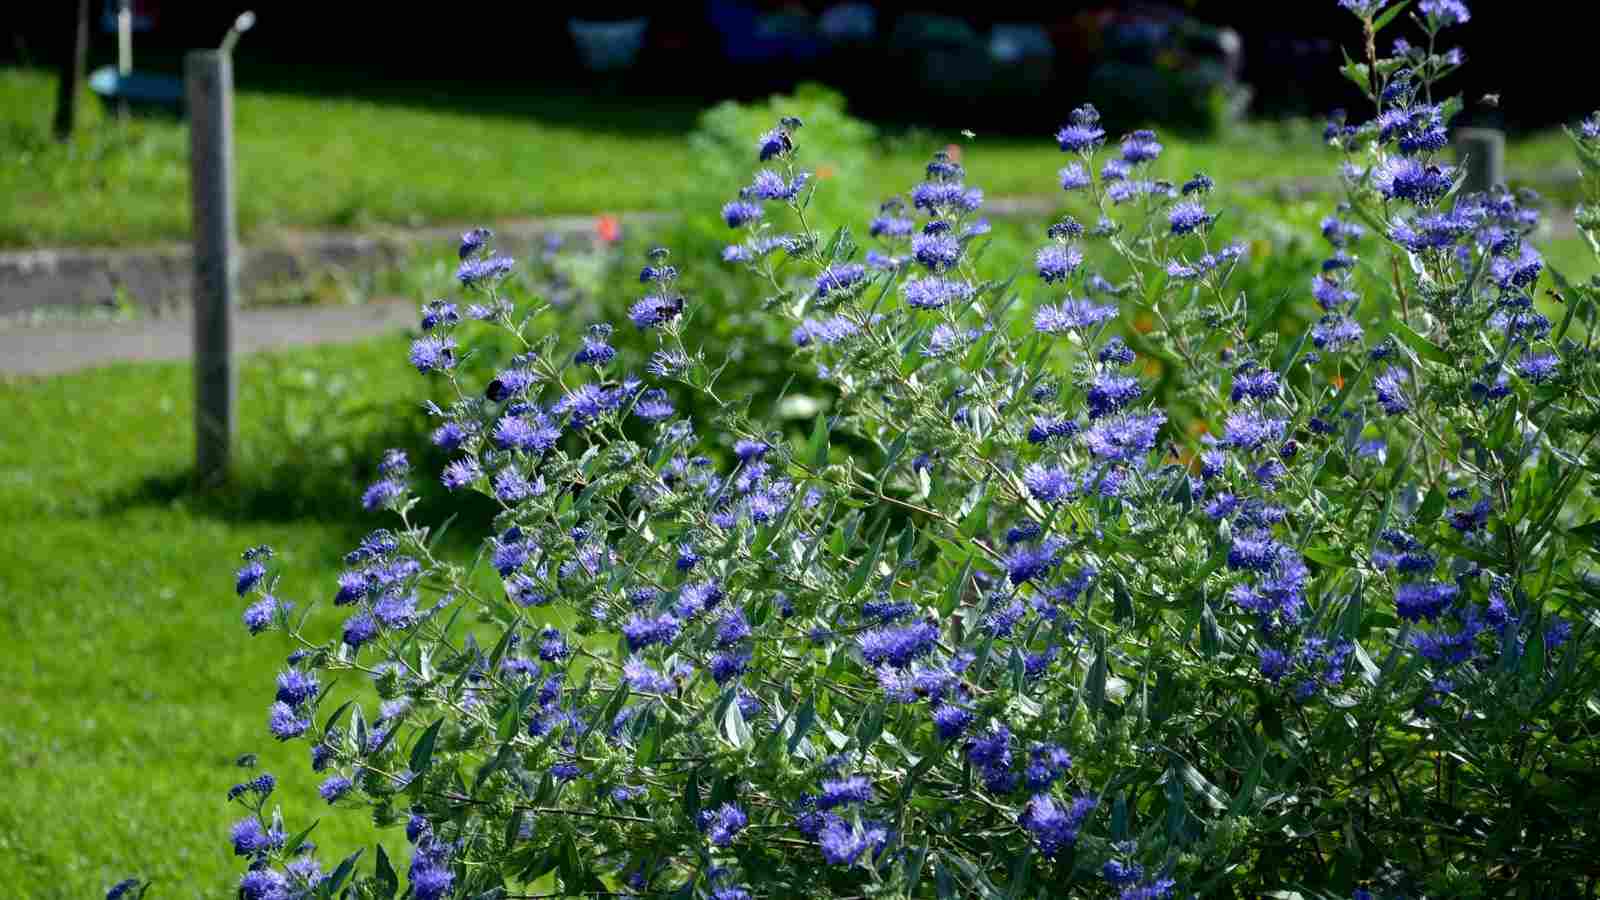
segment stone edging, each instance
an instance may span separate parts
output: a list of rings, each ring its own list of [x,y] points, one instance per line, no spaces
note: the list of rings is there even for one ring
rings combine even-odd
[[[130,249],[54,248],[0,253],[0,317],[43,307],[89,307],[115,304],[120,290],[127,301],[145,310],[163,310],[188,306],[194,269],[189,246],[183,242]],[[301,280],[330,269],[377,271],[394,266],[423,247],[433,253],[454,243],[462,229],[454,226],[410,230],[382,229],[366,232],[287,232],[265,243],[243,247],[240,276],[241,291],[246,297],[261,287]],[[568,240],[588,241],[597,238],[597,217],[576,217],[508,222],[496,225],[496,246],[515,257],[526,257],[553,234]],[[632,213],[615,217],[625,227],[661,221],[668,217],[658,213]]]

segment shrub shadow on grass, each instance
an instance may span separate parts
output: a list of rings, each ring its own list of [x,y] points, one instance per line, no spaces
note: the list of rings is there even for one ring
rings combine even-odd
[[[359,64],[328,62],[285,64],[266,55],[252,53],[246,43],[235,58],[235,83],[252,91],[324,99],[335,98],[414,109],[440,111],[468,116],[529,120],[549,125],[631,137],[679,136],[691,130],[700,111],[710,104],[707,99],[689,94],[639,94],[652,83],[646,80],[633,83],[634,92],[618,92],[615,85],[599,84],[578,77],[509,83],[480,77],[464,78],[440,77],[438,67],[427,67],[404,78],[372,79],[369,70]],[[141,70],[177,75],[183,72],[183,53],[154,48],[141,54]]]
[[[359,447],[337,454],[304,447],[291,459],[258,464],[243,460],[225,485],[202,484],[192,468],[146,476],[107,496],[101,508],[105,513],[144,507],[180,506],[193,515],[231,523],[262,523],[285,524],[309,520],[347,532],[352,545],[363,535],[379,527],[396,527],[399,519],[391,513],[364,509],[360,500],[364,487],[376,479],[376,462],[388,447],[427,448],[424,452],[411,451],[412,472],[409,481],[419,501],[412,514],[413,522],[434,523],[452,522],[445,540],[466,543],[488,531],[498,506],[487,497],[473,492],[449,493],[436,479],[447,458],[427,445],[416,432],[398,430],[367,435]]]

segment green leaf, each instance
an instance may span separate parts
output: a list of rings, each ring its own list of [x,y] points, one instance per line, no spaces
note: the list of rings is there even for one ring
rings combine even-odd
[[[1385,501],[1369,540],[1368,545],[1369,557],[1373,552],[1379,543],[1382,534],[1387,528],[1393,509],[1396,491],[1390,490],[1385,492]],[[1399,469],[1396,473],[1395,480],[1404,472],[1405,463],[1403,458]]]
[[[284,846],[283,852],[285,856],[292,856],[304,844],[306,839],[309,835],[317,826],[320,822],[320,817],[306,828],[293,836],[289,840]]]
[[[962,363],[962,368],[969,372],[976,372],[987,364],[995,347],[995,331],[989,331],[981,338],[975,342]]]
[[[776,756],[780,745],[784,742],[787,731],[791,726],[796,709],[792,708],[785,711],[780,699],[774,698],[774,714],[779,716],[778,725],[768,730],[760,748],[760,755],[765,758],[772,758]]]
[[[686,779],[683,794],[683,802],[685,813],[689,821],[694,827],[698,827],[698,819],[700,811],[700,766],[691,770],[688,779]]]
[[[1279,376],[1286,375],[1297,359],[1312,334],[1312,330],[1308,328],[1302,333],[1278,368]]]
[[[496,732],[496,738],[500,741],[507,741],[517,732],[520,722],[521,709],[520,704],[513,702],[506,707],[497,723]]]
[[[1442,101],[1439,105],[1439,118],[1448,126],[1465,109],[1465,103],[1460,94],[1455,94]],[[1442,199],[1448,199],[1454,192],[1459,191],[1461,185],[1458,181],[1457,185]],[[1396,60],[1398,65],[1405,65]]]
[[[595,725],[589,732],[594,733],[598,732],[603,733],[605,728],[609,726],[622,707],[629,695],[629,688],[626,681],[620,681],[595,720]],[[535,690],[535,686],[530,685],[528,690]]]
[[[1144,302],[1144,306],[1151,307],[1156,305],[1169,282],[1169,277],[1163,270],[1156,270],[1150,279]]]
[[[1230,815],[1237,816],[1245,814],[1251,807],[1254,801],[1254,795],[1262,777],[1265,757],[1264,752],[1255,756],[1252,764],[1241,783],[1240,787],[1229,808]]]
[[[1098,713],[1104,704],[1105,699],[1108,669],[1103,638],[1097,637],[1095,641],[1096,647],[1096,655],[1085,676],[1083,691],[1086,704],[1092,712]]]
[[[829,457],[829,429],[826,412],[819,412],[814,425],[812,436],[807,449],[807,455],[811,462],[812,467],[819,470],[827,466]]]
[[[1354,654],[1363,671],[1363,680],[1370,685],[1376,685],[1380,674],[1379,669],[1362,646],[1359,641],[1353,641]]]
[[[1355,193],[1353,189],[1347,189],[1346,196],[1352,210],[1374,233],[1385,234],[1390,230],[1383,219],[1379,218]],[[1363,185],[1369,184],[1372,176],[1370,172],[1361,180]]]
[[[1430,489],[1417,513],[1417,523],[1426,524],[1431,523],[1438,518],[1444,509],[1446,497],[1436,484]]]
[[[1166,830],[1169,843],[1179,844],[1187,817],[1187,811],[1185,806],[1183,780],[1178,774],[1169,768],[1166,774],[1166,792],[1167,809]]]
[[[1113,620],[1122,626],[1130,624],[1134,616],[1134,609],[1132,597],[1120,573],[1113,573],[1112,584],[1112,590],[1114,602],[1113,613]]]
[[[1247,327],[1247,340],[1255,341],[1269,325],[1276,320],[1278,316],[1290,301],[1292,294],[1289,290],[1280,293],[1276,301],[1268,305],[1263,305],[1251,318]]]
[[[563,836],[559,849],[558,866],[558,876],[567,890],[572,890],[584,881],[585,870],[580,853],[572,836],[568,834]]]
[[[940,900],[954,900],[957,896],[956,885],[950,871],[944,864],[942,859],[936,863],[935,869],[936,895]]]
[[[1392,333],[1403,343],[1421,357],[1430,361],[1450,365],[1454,362],[1451,356],[1431,341],[1415,331],[1403,320],[1394,319]]]
[[[525,817],[525,810],[515,809],[507,821],[503,837],[503,843],[509,848],[516,843],[521,833],[521,827]]]
[[[909,444],[910,436],[910,431],[903,431],[892,442],[885,455],[885,459],[878,478],[880,484],[886,480],[906,448]]]
[[[731,744],[737,748],[741,748],[749,744],[752,738],[751,731],[742,714],[739,704],[736,700],[727,704],[727,708],[724,714],[723,725],[724,733]]]
[[[512,741],[506,741],[500,747],[496,754],[482,765],[476,773],[471,792],[475,796],[489,776],[504,766],[512,754],[513,745]]]
[[[1600,174],[1600,152],[1590,148],[1586,142],[1575,132],[1570,128],[1563,128],[1568,137],[1583,168],[1592,174]]]
[[[1227,806],[1225,795],[1186,760],[1180,759],[1177,763],[1178,771],[1183,780],[1188,787],[1203,798],[1214,811],[1220,811]]]
[[[1202,602],[1202,606],[1199,625],[1199,634],[1201,650],[1209,658],[1214,658],[1221,648],[1221,635],[1216,618],[1208,603]]]
[[[393,897],[399,888],[399,878],[391,863],[385,850],[381,844],[375,844],[375,857],[374,887],[380,900],[388,900]]]
[[[516,870],[517,874],[525,881],[530,883],[544,877],[555,868],[558,862],[556,854],[549,849],[537,854],[527,857],[527,861],[519,866]]]
[[[662,733],[667,726],[667,721],[652,718],[639,737],[635,758],[636,765],[647,766],[653,763],[657,758],[663,737]]]
[[[1368,74],[1368,68],[1364,63],[1349,62],[1340,68],[1340,72],[1349,80],[1364,91],[1369,91],[1371,86]]]
[[[821,256],[826,260],[833,260],[837,251],[847,241],[848,230],[847,226],[838,226],[821,252]]]
[[[889,518],[885,517],[883,524],[869,554],[863,557],[858,563],[845,587],[842,597],[847,598],[855,596],[865,585],[873,569],[882,550],[890,524]]]
[[[981,532],[986,531],[988,527],[991,504],[991,497],[989,486],[986,482],[982,489],[983,493],[970,512],[961,520],[959,532],[962,536],[968,538],[973,538]]]
[[[1600,520],[1595,520],[1566,530],[1569,535],[1591,543],[1600,541]]]
[[[508,651],[517,629],[514,625],[507,629],[496,644],[492,651],[488,662],[487,670],[492,673],[499,672],[499,665]]]
[[[1302,547],[1301,553],[1307,558],[1322,565],[1331,567],[1350,568],[1354,567],[1355,562],[1348,552],[1338,548],[1315,544]]]
[[[1522,671],[1524,676],[1536,681],[1542,679],[1544,670],[1547,650],[1544,637],[1544,627],[1536,627],[1527,641],[1522,660]]]
[[[1010,871],[1010,876],[1005,897],[1009,900],[1016,900],[1022,896],[1029,879],[1033,847],[1031,843],[1023,847],[1022,853],[1017,854]]]
[[[794,511],[802,505],[798,503],[788,503],[784,508],[778,519],[774,522],[761,526],[751,546],[751,555],[757,558],[762,558],[774,540],[784,529]]]
[[[878,740],[879,736],[883,733],[884,717],[883,703],[872,704],[864,713],[857,730],[857,738],[860,752],[864,756],[872,744]]]
[[[905,867],[906,892],[908,896],[917,896],[916,889],[920,881],[928,857],[930,846],[929,838],[925,837],[923,843],[913,852],[907,855]]]
[[[552,773],[547,769],[541,777],[535,792],[535,803],[540,804],[548,803],[555,795],[556,786]]]
[[[793,755],[815,721],[816,716],[815,693],[813,690],[802,703],[795,717],[794,729],[787,740],[787,751]]]
[[[975,554],[969,551],[958,575],[951,583],[945,594],[944,601],[940,608],[941,615],[948,617],[959,604],[964,587],[971,573],[975,559]]]
[[[383,732],[383,737],[379,744],[368,753],[368,757],[375,758],[384,753],[400,732],[400,726],[404,721],[404,715],[400,720],[391,723],[389,727]]]
[[[362,708],[358,703],[351,708],[350,719],[350,728],[346,735],[353,736],[354,746],[364,750],[368,742],[368,731]]]
[[[908,525],[901,533],[896,545],[896,565],[904,566],[911,559],[916,546],[917,534],[916,529]]]
[[[985,898],[998,898],[1003,896],[996,885],[992,881],[975,863],[958,854],[946,851],[943,857],[955,865],[972,886],[976,895]]]
[[[353,705],[354,701],[350,700],[342,704],[331,714],[326,718],[323,728],[324,735],[332,729],[335,721],[337,720]]]
[[[330,876],[321,884],[319,892],[325,898],[333,897],[353,871],[356,863],[365,848],[358,850],[343,860]]]
[[[1566,334],[1580,307],[1590,302],[1587,291],[1576,287],[1557,269],[1546,261],[1545,269],[1562,292],[1566,308],[1561,321],[1550,341],[1558,346]]]
[[[981,683],[990,661],[992,648],[995,638],[995,634],[987,634],[979,643],[974,653],[975,659],[971,666],[971,679],[973,683]]]
[[[1386,10],[1373,21],[1372,28],[1375,34],[1391,23],[1410,5],[1411,0],[1404,0]]]

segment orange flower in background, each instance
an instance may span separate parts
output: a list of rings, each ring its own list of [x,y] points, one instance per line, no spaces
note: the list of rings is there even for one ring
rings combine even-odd
[[[962,158],[962,147],[956,143],[946,144],[945,152],[951,162],[960,163]]]
[[[1343,391],[1345,384],[1345,380],[1342,374],[1336,374],[1330,379],[1336,391]]]
[[[815,174],[819,180],[831,178],[836,174],[836,170],[831,165],[823,164],[818,167]]]
[[[1150,332],[1154,327],[1155,323],[1153,317],[1147,314],[1142,314],[1134,321],[1134,327],[1138,332],[1142,334]]]
[[[602,215],[596,218],[595,226],[597,235],[602,242],[609,243],[614,243],[621,238],[621,225],[619,219],[612,215]]]

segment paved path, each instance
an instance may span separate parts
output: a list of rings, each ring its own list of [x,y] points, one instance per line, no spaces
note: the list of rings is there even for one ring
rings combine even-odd
[[[50,375],[126,361],[185,360],[192,354],[190,317],[185,314],[118,323],[70,323],[0,329],[0,375]],[[269,307],[244,309],[236,317],[236,352],[240,354],[311,344],[347,342],[416,327],[419,313],[416,303],[403,300],[383,300],[355,306]]]

